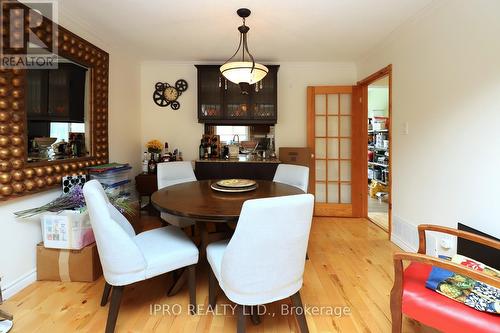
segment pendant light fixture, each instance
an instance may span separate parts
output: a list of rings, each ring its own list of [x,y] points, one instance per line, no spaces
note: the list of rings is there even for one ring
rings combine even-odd
[[[222,75],[228,80],[239,85],[243,94],[248,94],[251,83],[252,85],[262,80],[268,74],[268,68],[261,64],[255,62],[253,55],[249,52],[247,42],[247,34],[249,30],[249,27],[245,25],[245,20],[252,12],[246,8],[241,8],[237,10],[238,17],[239,16],[243,19],[243,24],[237,28],[240,33],[239,45],[236,51],[220,68]],[[235,61],[234,59],[239,53],[241,48],[241,61]]]

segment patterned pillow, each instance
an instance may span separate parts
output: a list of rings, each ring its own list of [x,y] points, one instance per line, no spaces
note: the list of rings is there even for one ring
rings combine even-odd
[[[437,267],[433,267],[426,282],[426,287],[456,301],[460,302],[477,310],[492,313],[500,314],[500,290],[494,287],[459,274]],[[440,256],[442,259],[446,259],[451,261],[485,273],[494,277],[500,278],[500,273],[499,271],[473,259],[460,255],[456,255],[452,258],[448,257]]]

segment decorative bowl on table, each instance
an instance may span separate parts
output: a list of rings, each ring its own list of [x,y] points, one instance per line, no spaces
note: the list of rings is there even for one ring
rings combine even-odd
[[[257,182],[253,180],[245,179],[224,179],[211,184],[211,189],[222,192],[234,193],[245,192],[255,190],[258,186]]]
[[[256,184],[256,180],[244,179],[222,179],[224,180],[217,181],[217,185],[224,187],[235,188],[240,188],[245,187],[252,186]]]

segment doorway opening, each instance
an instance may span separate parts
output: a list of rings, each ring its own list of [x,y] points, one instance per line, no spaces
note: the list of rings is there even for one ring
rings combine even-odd
[[[363,99],[363,117],[366,121],[366,150],[367,154],[366,163],[366,171],[367,189],[365,197],[365,216],[374,223],[379,226],[390,234],[391,232],[391,211],[392,207],[391,203],[392,177],[391,167],[392,163],[392,132],[391,127],[392,121],[391,117],[392,113],[391,99],[392,95],[391,87],[392,79],[392,68],[390,65],[385,68],[371,75],[358,83],[362,87]]]
[[[390,117],[389,112],[389,77],[385,76],[368,85],[368,146],[367,150],[368,156],[368,183],[369,189],[367,198],[368,202],[368,217],[375,223],[387,231],[388,230],[389,196],[390,190],[388,186],[389,180],[389,162],[390,158],[389,143],[390,143],[389,130]]]

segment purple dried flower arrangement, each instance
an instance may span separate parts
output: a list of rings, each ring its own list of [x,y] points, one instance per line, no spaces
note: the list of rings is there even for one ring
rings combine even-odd
[[[64,210],[77,210],[84,211],[86,208],[85,200],[81,186],[75,186],[67,193],[62,195],[45,205],[38,207],[16,212],[13,213],[19,218],[28,218],[44,212],[58,212]],[[122,192],[117,193],[113,192],[106,192],[110,201],[121,213],[128,214],[134,214],[133,200],[130,193]]]

